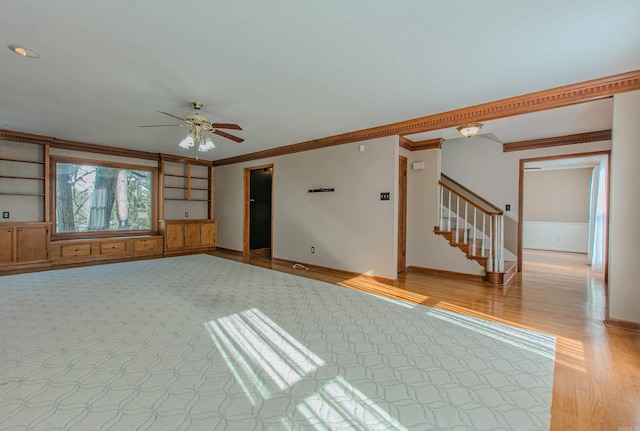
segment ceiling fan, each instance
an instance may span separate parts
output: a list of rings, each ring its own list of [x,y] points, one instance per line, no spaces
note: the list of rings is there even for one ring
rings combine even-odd
[[[157,125],[144,125],[138,127],[157,127],[180,126],[189,125],[191,129],[178,145],[183,148],[188,149],[196,145],[196,151],[207,151],[216,147],[210,137],[204,132],[209,132],[240,143],[245,140],[218,129],[243,130],[238,124],[222,123],[212,123],[209,118],[201,114],[200,110],[204,105],[199,102],[192,102],[195,113],[187,115],[183,119],[177,116],[163,111],[157,111],[160,113],[171,117],[181,121],[183,124]]]

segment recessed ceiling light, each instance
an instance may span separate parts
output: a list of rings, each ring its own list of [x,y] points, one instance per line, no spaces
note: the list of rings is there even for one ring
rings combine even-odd
[[[35,58],[39,58],[38,54],[33,51],[30,50],[18,45],[13,45],[13,44],[8,46],[10,50],[17,54],[22,56],[24,57]]]

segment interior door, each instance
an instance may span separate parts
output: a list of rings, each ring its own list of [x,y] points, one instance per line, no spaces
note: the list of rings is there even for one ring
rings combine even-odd
[[[261,166],[263,167],[249,168],[245,170],[245,197],[247,200],[245,203],[245,237],[244,244],[245,253],[260,251],[271,252],[272,236],[272,200],[273,166]]]
[[[398,240],[397,263],[397,272],[400,273],[406,271],[406,224],[407,202],[407,157],[399,156],[399,176],[398,199]]]

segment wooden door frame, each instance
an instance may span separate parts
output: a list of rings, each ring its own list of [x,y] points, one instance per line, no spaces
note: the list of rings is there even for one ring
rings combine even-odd
[[[398,273],[406,271],[406,244],[407,210],[407,198],[408,176],[408,158],[400,155],[398,161],[399,165],[398,178],[398,233],[397,256],[397,264],[396,272]],[[403,168],[405,173],[403,176],[402,172]]]
[[[259,170],[267,168],[271,168],[271,213],[271,240],[270,247],[273,255],[273,227],[274,223],[273,216],[273,203],[274,189],[273,184],[274,168],[274,164],[265,164],[267,165],[262,165],[244,168],[244,208],[243,231],[243,255],[248,256],[250,252],[250,172],[254,170]]]
[[[533,158],[524,159],[520,159],[519,164],[518,204],[518,234],[517,257],[517,268],[518,272],[522,272],[522,263],[523,221],[524,175],[524,164],[532,162],[576,158],[606,155],[607,161],[607,186],[606,190],[607,212],[605,232],[607,237],[604,247],[604,278],[605,284],[608,280],[608,252],[609,246],[608,242],[609,232],[610,189],[611,163],[611,151],[609,150],[591,152],[559,155]]]

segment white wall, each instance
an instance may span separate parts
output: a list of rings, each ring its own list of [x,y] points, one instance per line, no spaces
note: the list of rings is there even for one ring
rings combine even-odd
[[[397,277],[396,271],[397,243],[397,213],[398,137],[394,136],[298,153],[215,168],[215,217],[218,221],[218,247],[242,251],[243,237],[243,200],[244,168],[269,164],[274,164],[274,219],[274,257],[293,261],[393,279]],[[335,193],[308,193],[309,189],[335,187]],[[380,192],[391,192],[391,201],[380,201]],[[361,144],[365,144],[365,152],[358,151]],[[315,247],[315,253],[310,252],[310,247]]]
[[[469,274],[484,274],[482,267],[478,264],[466,258],[463,252],[456,248],[452,247],[444,237],[433,233],[434,227],[438,225],[438,183],[440,176],[441,149],[436,149],[402,153],[408,160],[407,241],[407,265],[425,268],[436,269]],[[423,170],[413,170],[411,166],[413,162],[423,162],[425,166]]]
[[[532,171],[524,172],[523,213],[523,248],[527,248],[571,252],[587,253],[589,233],[589,223],[590,187],[593,168],[576,168],[574,169],[563,169]]]
[[[504,213],[513,219],[517,220],[519,172],[519,160],[539,157],[611,150],[611,141],[605,141],[521,151],[507,152],[502,152],[502,144],[480,136],[469,138],[461,138],[447,141],[443,143],[442,156],[442,172],[499,207],[504,209],[506,204],[511,204],[511,211]]]
[[[569,252],[582,253],[587,253],[589,234],[588,230],[589,228],[589,223],[567,222],[531,221],[523,221],[523,248]]]
[[[524,176],[524,188],[523,217],[525,221],[581,222],[586,223],[589,219],[590,193],[591,179],[593,172],[593,168],[577,168],[573,169],[564,169],[525,171]]]
[[[638,186],[640,182],[640,170],[638,166],[640,159],[640,140],[637,126],[640,119],[640,91],[615,94],[613,112],[613,145],[611,161],[611,180],[609,242],[609,318],[640,323],[640,271],[638,247],[640,243],[640,224],[637,216],[640,212],[640,200],[638,196]]]

